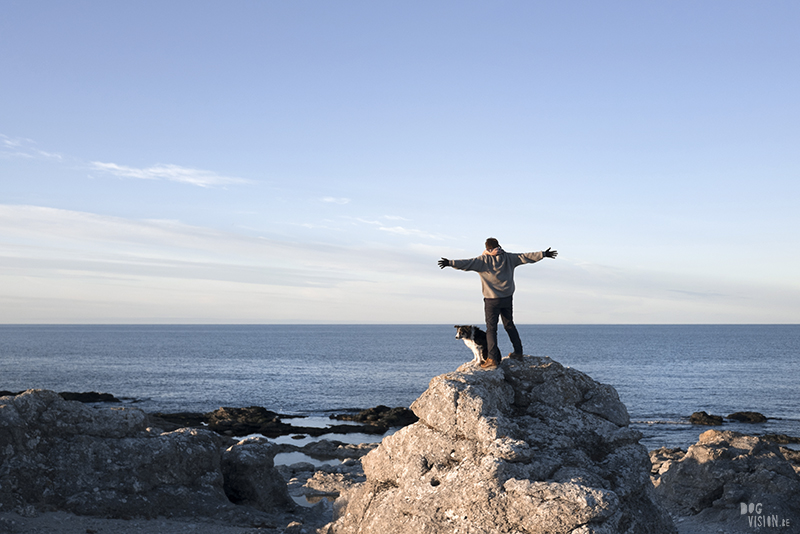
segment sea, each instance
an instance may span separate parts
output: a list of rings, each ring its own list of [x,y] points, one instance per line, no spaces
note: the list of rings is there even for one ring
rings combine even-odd
[[[408,407],[427,387],[432,377],[453,371],[473,355],[456,336],[451,325],[0,325],[0,390],[15,391],[38,388],[62,391],[111,393],[125,403],[148,412],[208,412],[222,406],[236,407],[259,406],[284,414],[323,422],[331,415],[382,405]],[[642,443],[650,450],[664,446],[687,448],[708,428],[689,424],[689,416],[697,410],[724,416],[739,411],[757,411],[770,418],[763,424],[727,422],[721,428],[751,434],[777,433],[800,437],[800,325],[518,325],[527,354],[549,357],[614,387],[630,413],[632,425],[643,434]],[[499,332],[500,350],[505,354],[512,350],[502,327]]]

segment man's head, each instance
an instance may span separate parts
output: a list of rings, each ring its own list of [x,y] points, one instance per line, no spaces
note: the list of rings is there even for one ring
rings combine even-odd
[[[495,238],[491,237],[486,240],[485,244],[485,248],[487,251],[490,250],[497,248],[500,246],[498,240]]]

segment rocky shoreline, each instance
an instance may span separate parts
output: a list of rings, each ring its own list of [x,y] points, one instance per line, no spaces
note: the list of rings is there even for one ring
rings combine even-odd
[[[429,388],[409,409],[380,406],[354,414],[334,414],[328,428],[294,426],[281,420],[291,418],[259,407],[223,408],[207,413],[147,414],[105,393],[0,392],[0,534],[28,532],[182,532],[236,534],[255,532],[339,534],[409,532],[571,532],[682,532],[793,532],[800,523],[800,453],[779,445],[800,441],[790,436],[747,436],[729,431],[709,430],[689,449],[644,450],[615,389],[551,360],[526,356],[523,362],[504,362],[498,371],[482,371],[469,364],[432,380]],[[379,443],[350,444],[330,439],[309,441],[311,437],[356,432],[378,436],[393,428],[402,428]],[[305,445],[272,442],[258,436],[307,436]],[[284,455],[300,461],[275,463]]]
[[[211,412],[153,412],[148,414],[154,425],[171,431],[181,428],[208,428],[223,435],[240,437],[257,434],[270,438],[291,435],[305,435],[316,437],[332,434],[384,434],[390,429],[411,425],[419,419],[410,409],[403,407],[390,408],[383,405],[374,407],[355,412],[333,414],[328,417],[332,421],[347,421],[361,424],[329,424],[324,427],[287,424],[282,419],[303,419],[307,416],[292,414],[280,414],[259,406],[241,408],[231,407],[222,407]],[[741,411],[724,416],[709,414],[704,411],[697,411],[686,418],[691,425],[719,426],[732,422],[755,424],[763,423],[771,419],[761,413],[752,411]],[[94,392],[58,392],[59,396],[65,400],[73,400],[89,404],[111,403],[122,404],[122,400],[109,393]],[[755,435],[762,439],[780,444],[800,444],[800,438],[783,434],[764,433]],[[0,397],[21,395],[25,391],[13,392],[0,389]],[[124,399],[135,403],[137,399]]]
[[[235,407],[222,407],[211,412],[183,412],[167,413],[157,412],[148,414],[151,425],[169,431],[185,428],[207,428],[222,435],[240,437],[257,434],[270,438],[288,435],[307,435],[315,437],[330,434],[349,434],[353,433],[374,434],[384,434],[391,428],[398,428],[416,422],[417,418],[412,411],[404,407],[391,408],[381,405],[354,413],[340,413],[329,416],[332,421],[348,421],[360,424],[331,424],[324,427],[298,426],[283,422],[282,419],[301,419],[305,416],[276,413],[263,407],[255,406],[241,408]],[[93,404],[102,403],[121,404],[123,401],[108,393],[88,392],[59,392],[58,396],[65,400]],[[0,397],[13,397],[26,393],[0,390]]]

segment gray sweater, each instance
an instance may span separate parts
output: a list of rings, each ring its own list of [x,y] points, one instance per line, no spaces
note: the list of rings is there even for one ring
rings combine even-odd
[[[515,289],[513,276],[514,270],[519,265],[536,262],[544,258],[543,251],[524,253],[513,253],[501,252],[496,256],[486,254],[475,258],[456,260],[450,260],[450,266],[458,270],[478,272],[481,279],[483,296],[487,298],[500,298],[512,296]]]

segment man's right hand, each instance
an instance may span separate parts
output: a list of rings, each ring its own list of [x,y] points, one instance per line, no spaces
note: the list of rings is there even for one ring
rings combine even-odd
[[[449,260],[445,258],[441,258],[438,262],[439,267],[442,269],[445,267],[450,265],[450,260]]]
[[[551,251],[551,247],[548,248],[548,249],[543,252],[543,256],[547,258],[555,258],[558,254],[558,252],[554,250]]]

